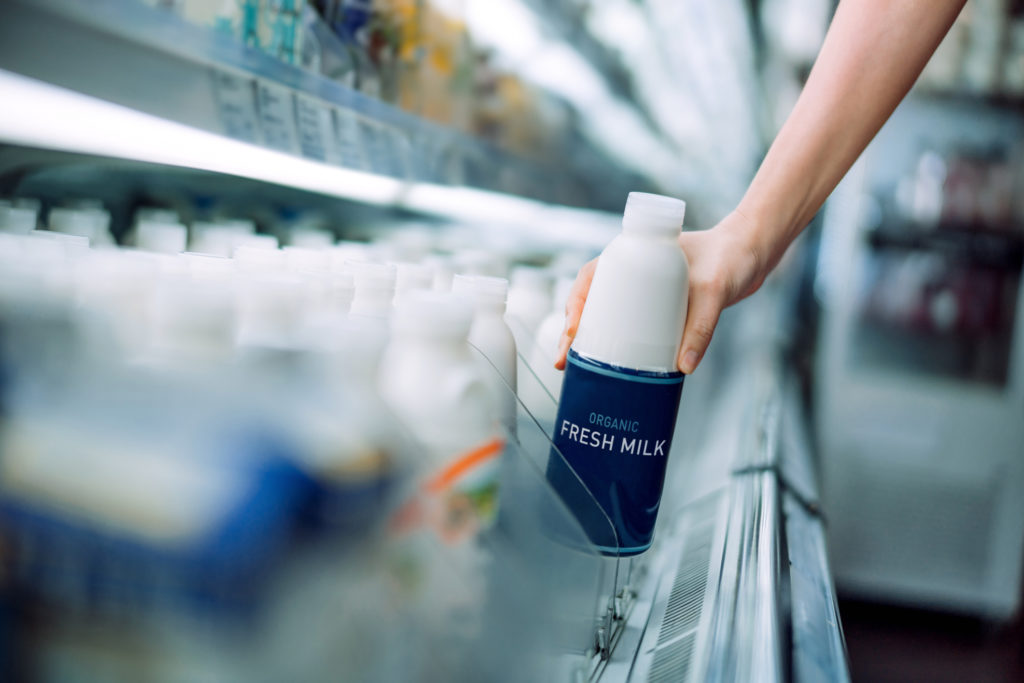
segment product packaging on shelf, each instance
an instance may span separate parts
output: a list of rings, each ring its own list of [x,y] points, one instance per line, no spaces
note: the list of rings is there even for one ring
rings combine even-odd
[[[59,665],[90,674],[101,659],[108,678],[135,680],[149,676],[190,680],[197,671],[234,679],[315,680],[343,665],[355,680],[506,680],[496,658],[509,647],[518,651],[521,671],[540,671],[540,654],[522,644],[572,631],[573,652],[583,652],[591,641],[597,580],[606,567],[543,475],[549,444],[545,430],[518,415],[515,342],[504,316],[508,281],[490,276],[453,276],[461,269],[507,274],[509,261],[544,262],[550,255],[494,243],[483,244],[469,226],[392,223],[371,242],[338,242],[295,222],[277,226],[256,208],[245,210],[279,237],[256,232],[252,221],[218,218],[210,209],[169,202],[177,211],[148,207],[131,214],[112,202],[112,215],[131,220],[114,231],[133,246],[89,245],[90,236],[43,230],[0,232],[0,440],[4,453],[0,508],[18,599],[40,616],[44,628],[25,633],[24,665],[31,674]],[[58,214],[55,223],[95,234],[91,220]],[[559,615],[534,613],[534,599],[559,602]],[[515,505],[498,504],[507,484]],[[454,278],[456,292],[437,292]]]

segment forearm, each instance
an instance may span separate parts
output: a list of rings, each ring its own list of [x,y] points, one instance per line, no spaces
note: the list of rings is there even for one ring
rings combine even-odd
[[[839,5],[822,48],[803,91],[787,121],[783,125],[737,210],[745,221],[752,247],[766,272],[777,264],[789,244],[803,229],[906,94],[963,6],[966,0],[843,0]]]

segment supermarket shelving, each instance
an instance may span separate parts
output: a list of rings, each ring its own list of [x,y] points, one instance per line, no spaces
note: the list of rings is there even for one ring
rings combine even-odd
[[[351,197],[351,184],[375,188],[366,196],[370,202],[390,202],[414,208],[418,201],[434,206],[452,207],[450,191],[473,188],[475,197],[494,201],[495,209],[485,212],[499,219],[521,198],[545,204],[616,209],[633,179],[615,168],[595,169],[594,164],[550,163],[514,154],[481,140],[420,118],[319,75],[285,63],[206,28],[193,25],[172,14],[131,0],[100,0],[86,4],[65,0],[13,1],[0,10],[0,68],[8,71],[3,80],[6,124],[0,133],[3,142],[68,150],[68,130],[78,127],[85,111],[96,113],[102,104],[121,105],[120,122],[130,127],[129,116],[155,138],[142,146],[171,147],[169,140],[181,139],[186,127],[195,133],[188,155],[168,148],[161,162],[235,173],[225,156],[238,155],[234,167],[246,166],[241,175]],[[147,160],[144,153],[133,155],[118,138],[132,136],[130,128],[100,131],[80,147],[93,154]],[[63,140],[60,147],[44,143],[40,114],[24,101],[30,88],[38,95],[43,84],[54,86],[47,106],[58,108],[41,117],[54,120],[47,134]],[[596,192],[595,174],[604,178],[603,189],[618,187],[622,192]],[[36,81],[15,78],[13,73]]]

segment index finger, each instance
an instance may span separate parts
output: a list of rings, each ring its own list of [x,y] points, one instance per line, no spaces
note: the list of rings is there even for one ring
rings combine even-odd
[[[597,263],[596,258],[587,263],[581,268],[571,289],[566,304],[566,323],[558,347],[555,363],[555,368],[561,370],[565,368],[569,347],[577,332],[584,305],[592,282]]]

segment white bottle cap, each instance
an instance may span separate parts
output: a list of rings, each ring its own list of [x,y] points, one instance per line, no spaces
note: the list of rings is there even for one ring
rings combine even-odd
[[[647,193],[631,192],[628,196],[622,222],[625,232],[673,237],[681,232],[685,213],[685,202],[671,197]]]
[[[215,220],[215,225],[231,230],[239,234],[253,234],[256,230],[256,226],[254,221],[248,219],[228,218],[221,218]]]
[[[324,229],[309,227],[295,227],[290,231],[288,242],[290,246],[314,249],[326,249],[332,247],[335,241],[335,235],[330,231]]]
[[[12,201],[6,202],[6,204],[15,208],[32,210],[38,215],[41,209],[41,203],[39,199],[26,197],[22,197],[18,198],[14,198]]]
[[[467,301],[453,294],[430,291],[414,291],[408,293],[400,303],[393,317],[392,330],[397,335],[405,335],[423,339],[439,339],[453,341],[465,341],[468,337],[472,322],[472,308]]]
[[[243,247],[258,248],[266,250],[277,250],[278,246],[278,240],[275,236],[266,234],[239,234],[234,238],[233,242],[236,248]]]
[[[152,207],[141,207],[135,211],[134,217],[136,224],[145,221],[153,221],[165,223],[181,223],[180,215],[175,211],[171,209]]]
[[[504,307],[507,301],[509,282],[503,278],[484,276],[477,276],[455,275],[453,279],[452,288],[453,293],[471,300],[476,307],[485,306],[499,306]]]
[[[97,220],[84,210],[64,208],[52,208],[49,214],[49,227],[51,231],[88,238],[93,242],[96,237]]]
[[[138,222],[136,228],[136,245],[143,250],[161,253],[181,253],[186,249],[187,231],[186,226],[176,223],[145,219]]]
[[[192,237],[190,243],[191,252],[216,256],[230,257],[234,251],[236,236],[240,233],[236,230],[231,228],[208,223],[192,223]]]
[[[21,234],[27,234],[36,228],[37,215],[35,210],[24,208],[16,208],[5,206],[0,206],[0,231]]]

